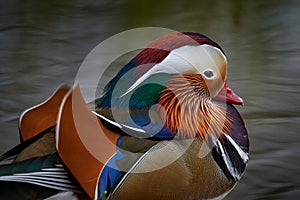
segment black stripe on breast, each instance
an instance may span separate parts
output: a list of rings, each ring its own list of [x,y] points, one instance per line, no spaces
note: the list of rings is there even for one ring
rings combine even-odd
[[[212,154],[214,159],[219,167],[220,167],[224,174],[227,178],[228,180],[235,181],[235,179],[231,174],[228,169],[222,156],[222,154],[220,148],[218,146],[214,146],[212,150]]]
[[[248,157],[247,153],[242,150],[237,144],[234,140],[231,140],[228,135],[227,137],[224,137],[218,141],[212,150],[212,154],[214,159],[223,172],[225,176],[226,176],[228,180],[236,181],[239,180],[244,171],[245,170],[248,159]]]

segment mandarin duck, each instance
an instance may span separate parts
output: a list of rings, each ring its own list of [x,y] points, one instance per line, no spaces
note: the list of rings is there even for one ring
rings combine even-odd
[[[1,156],[0,176],[1,194],[11,199],[15,197],[24,199],[45,198],[52,195],[49,199],[62,198],[58,195],[70,194],[80,199],[108,199],[112,200],[157,199],[221,199],[233,188],[244,172],[248,160],[249,146],[247,131],[242,118],[233,104],[241,105],[244,101],[232,91],[226,83],[227,73],[227,60],[223,50],[216,42],[201,34],[189,32],[174,32],[158,38],[129,61],[105,87],[102,96],[94,102],[95,107],[91,109],[85,102],[77,83],[72,89],[63,84],[46,101],[23,112],[19,120],[19,126],[21,143]]]

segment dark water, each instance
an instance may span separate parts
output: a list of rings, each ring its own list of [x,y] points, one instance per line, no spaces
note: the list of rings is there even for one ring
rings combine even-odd
[[[40,102],[48,97],[55,88],[63,82],[72,84],[79,66],[87,54],[100,42],[112,35],[125,30],[138,27],[153,26],[204,33],[218,42],[223,48],[227,55],[229,62],[229,84],[245,101],[245,106],[239,109],[245,120],[248,128],[251,144],[251,159],[244,177],[226,199],[299,199],[300,193],[300,103],[300,1],[240,1],[236,0],[226,1],[195,1],[191,3],[183,1],[161,1],[153,0],[146,3],[138,1],[90,1],[63,0],[41,1],[1,1],[0,6],[0,122],[1,128],[0,139],[0,152],[4,152],[18,143],[18,132],[17,121],[20,114],[23,110]],[[111,76],[116,72],[110,72]]]

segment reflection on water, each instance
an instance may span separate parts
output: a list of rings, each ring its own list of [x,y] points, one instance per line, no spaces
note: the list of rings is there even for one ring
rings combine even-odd
[[[226,1],[195,1],[191,3],[180,1],[151,1],[147,2],[131,1],[127,3],[121,0],[113,2],[109,1],[96,2],[92,1],[68,1],[64,0],[44,1],[31,1],[18,1],[0,2],[0,51],[1,55],[0,82],[0,121],[2,130],[0,134],[1,142],[0,149],[1,153],[18,143],[18,133],[17,122],[19,114],[25,109],[47,98],[56,87],[63,82],[72,83],[80,64],[90,50],[107,37],[127,29],[145,26],[156,26],[174,29],[200,32],[210,36],[222,46],[229,59],[229,85],[240,95],[244,97],[245,107],[239,109],[245,119],[249,131],[251,144],[251,159],[244,177],[227,199],[297,199],[300,194],[300,181],[298,177],[300,173],[299,147],[300,139],[299,131],[300,111],[300,80],[300,36],[300,1],[242,1],[236,0]],[[111,76],[116,72],[112,71],[107,76]]]

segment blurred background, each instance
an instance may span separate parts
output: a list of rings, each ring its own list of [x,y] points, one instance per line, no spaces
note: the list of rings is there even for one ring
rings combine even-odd
[[[222,1],[211,0],[189,1],[152,0],[147,2],[135,0],[98,1],[90,0],[84,0],[20,1],[12,0],[8,1],[0,0],[0,154],[19,143],[18,132],[18,117],[22,111],[46,99],[63,82],[73,84],[76,73],[81,63],[89,52],[102,41],[111,36],[127,29],[151,26],[168,28],[180,31],[194,31],[207,35],[221,45],[229,60],[228,75],[228,82],[235,92],[244,98],[245,106],[238,108],[245,120],[249,133],[251,145],[251,158],[245,174],[241,181],[226,199],[299,199],[300,193],[300,92],[300,1],[295,0],[279,1],[238,0]],[[107,80],[116,73],[118,69],[114,69],[106,76]]]

